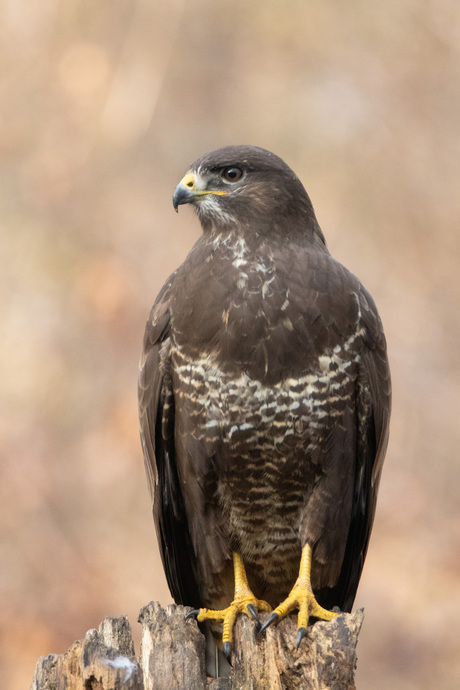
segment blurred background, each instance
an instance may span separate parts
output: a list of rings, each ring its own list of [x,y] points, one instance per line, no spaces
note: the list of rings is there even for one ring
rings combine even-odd
[[[198,223],[189,207],[175,215],[171,203],[172,191],[191,162],[205,152],[230,143],[251,143],[275,151],[297,172],[310,194],[332,254],[358,275],[376,299],[386,328],[394,383],[392,430],[371,546],[355,606],[367,609],[358,649],[357,690],[418,690],[460,687],[459,350],[460,9],[457,0],[388,0],[383,4],[358,0],[236,0],[232,2],[168,0],[3,0],[0,11],[0,184],[1,214],[0,301],[2,334],[0,340],[0,687],[15,690],[28,688],[38,656],[62,652],[108,615],[128,614],[138,640],[137,612],[149,600],[171,601],[160,564],[144,474],[137,422],[137,368],[145,321],[156,294],[171,271],[182,261],[198,236]]]

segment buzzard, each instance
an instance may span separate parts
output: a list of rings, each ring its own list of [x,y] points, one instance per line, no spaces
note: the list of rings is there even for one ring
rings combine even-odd
[[[198,621],[222,621],[224,653],[230,656],[233,624],[240,611],[257,618],[257,611],[272,611],[262,629],[298,609],[298,645],[311,617],[327,620],[338,614],[329,609],[351,610],[363,566],[373,521],[379,481],[388,438],[391,388],[384,333],[374,301],[356,277],[331,257],[308,195],[297,176],[277,155],[253,146],[229,146],[204,155],[193,164],[174,192],[173,205],[192,204],[204,231],[182,265],[169,277],[157,298],[147,323],[140,367],[139,398],[141,436],[162,559],[174,601],[194,607]]]

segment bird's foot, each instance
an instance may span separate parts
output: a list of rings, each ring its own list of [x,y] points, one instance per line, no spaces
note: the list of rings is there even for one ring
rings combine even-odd
[[[233,560],[235,583],[234,599],[227,608],[220,610],[214,610],[203,608],[190,612],[187,616],[187,618],[194,616],[199,622],[212,621],[223,622],[223,631],[222,640],[224,649],[224,653],[231,664],[231,652],[233,637],[233,628],[236,618],[239,613],[244,613],[256,620],[260,627],[260,623],[257,614],[257,610],[269,612],[272,610],[271,606],[265,601],[257,599],[252,592],[249,586],[242,558],[239,554],[234,552],[233,555]]]
[[[275,609],[259,631],[264,632],[269,626],[285,617],[294,610],[299,610],[298,618],[297,637],[297,649],[306,633],[310,616],[324,620],[329,621],[336,617],[338,613],[326,610],[318,604],[312,590],[310,582],[311,554],[311,547],[308,545],[303,548],[301,563],[298,578],[288,597]]]
[[[230,664],[233,638],[233,628],[238,614],[243,613],[252,618],[257,622],[260,628],[260,622],[256,611],[261,611],[270,612],[272,609],[270,605],[263,600],[257,600],[250,590],[235,597],[235,598],[227,608],[220,610],[214,610],[203,608],[193,611],[188,614],[187,618],[194,616],[198,622],[214,621],[223,623],[223,633],[222,638],[224,653]]]
[[[296,584],[291,591],[289,595],[273,612],[261,628],[259,632],[264,632],[269,626],[285,617],[291,612],[297,609],[299,610],[298,618],[297,649],[303,637],[305,636],[310,616],[329,621],[339,614],[325,609],[318,604],[312,591],[308,591],[306,587],[299,586]]]

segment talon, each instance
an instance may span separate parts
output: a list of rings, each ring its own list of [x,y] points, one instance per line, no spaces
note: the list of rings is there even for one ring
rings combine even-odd
[[[279,619],[279,614],[275,612],[273,612],[267,620],[262,626],[259,632],[262,633],[270,626],[276,621]]]
[[[304,627],[299,627],[297,633],[297,644],[296,646],[298,650],[303,638],[306,634],[306,628]]]
[[[251,615],[252,617],[259,626],[260,628],[260,621],[255,608],[253,604],[248,604],[246,608],[247,608],[247,610]]]
[[[190,618],[194,618],[196,619],[200,613],[201,609],[196,609],[191,611],[187,614],[186,615],[185,620],[189,620]]]
[[[229,664],[232,666],[231,657],[231,643],[227,641],[227,642],[224,643],[223,648],[224,654]]]

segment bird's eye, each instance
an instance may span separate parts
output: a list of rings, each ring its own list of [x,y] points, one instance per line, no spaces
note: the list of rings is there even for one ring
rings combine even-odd
[[[227,167],[222,169],[221,174],[222,179],[228,182],[236,182],[242,178],[243,172],[240,168],[236,167]]]

